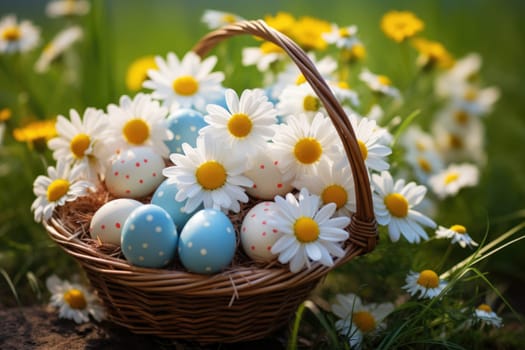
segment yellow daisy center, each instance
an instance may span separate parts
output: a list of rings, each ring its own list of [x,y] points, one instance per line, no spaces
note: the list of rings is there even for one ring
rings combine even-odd
[[[243,138],[250,134],[252,127],[252,122],[250,118],[246,114],[242,113],[237,113],[232,115],[227,124],[228,129],[230,133],[234,136],[239,138]]]
[[[19,40],[21,33],[20,29],[16,26],[14,26],[6,28],[2,34],[3,39],[11,42]]]
[[[343,81],[338,81],[337,84],[338,87],[345,90],[349,90],[350,88],[349,84],[347,82]]]
[[[300,85],[306,82],[306,79],[304,75],[303,74],[299,74],[296,79],[295,83],[296,85]]]
[[[475,101],[478,95],[477,91],[474,89],[470,89],[466,91],[464,95],[465,100],[470,101]]]
[[[486,304],[481,304],[476,308],[479,310],[484,311],[488,313],[492,312],[492,310],[490,306]]]
[[[342,208],[346,204],[348,197],[347,192],[342,186],[335,184],[328,186],[322,191],[321,197],[324,203],[335,203],[338,209]]]
[[[195,175],[198,183],[206,190],[214,190],[221,187],[226,183],[227,175],[226,170],[223,165],[215,161],[208,161],[201,164],[197,169]]]
[[[319,160],[322,154],[322,147],[318,140],[312,137],[308,137],[299,140],[296,144],[294,148],[294,154],[297,160],[301,163],[306,164],[310,164],[314,163]]]
[[[236,17],[233,14],[227,13],[222,16],[223,23],[233,23],[236,21]]]
[[[139,118],[134,118],[127,121],[123,128],[123,134],[127,141],[132,144],[139,145],[143,144],[149,137],[150,132],[148,124],[143,120]]]
[[[434,288],[438,287],[439,283],[439,278],[435,272],[431,270],[424,270],[420,272],[420,275],[417,281],[418,284],[426,288]]]
[[[459,234],[465,234],[466,232],[466,227],[462,225],[454,225],[450,227],[450,231],[451,230]]]
[[[198,91],[199,85],[198,81],[192,76],[187,75],[181,76],[177,78],[173,81],[173,89],[178,95],[189,96],[194,95]]]
[[[294,233],[298,241],[302,243],[309,243],[317,240],[320,232],[319,227],[316,221],[309,217],[301,217],[296,220],[294,227]]]
[[[377,78],[378,82],[382,85],[386,86],[390,86],[392,83],[390,79],[387,76],[383,75],[378,75]]]
[[[355,45],[354,45],[351,50],[351,55],[352,53],[353,58],[358,59],[363,59],[366,54],[366,50],[364,46],[359,44]]]
[[[87,304],[84,294],[82,291],[73,288],[64,293],[63,298],[68,305],[73,309],[82,310],[86,308]]]
[[[343,38],[347,38],[351,36],[350,32],[349,32],[348,28],[340,28],[339,31],[339,36]]]
[[[358,144],[363,160],[366,160],[368,155],[368,151],[367,147],[364,142],[360,141],[362,140],[357,140]]]
[[[399,218],[403,218],[407,216],[408,212],[409,205],[407,199],[402,195],[398,193],[391,193],[384,198],[384,203],[391,215]]]
[[[56,179],[48,186],[47,191],[47,198],[49,202],[53,202],[58,200],[65,195],[66,195],[69,189],[70,185],[69,181],[64,179]]]
[[[462,138],[457,135],[453,134],[449,134],[448,140],[449,138],[449,144],[451,148],[456,149],[462,149],[464,144]]]
[[[451,172],[447,174],[444,179],[444,183],[447,185],[454,182],[455,181],[459,178],[459,174],[456,172]]]
[[[73,138],[70,143],[70,149],[74,156],[78,159],[84,158],[85,152],[89,147],[90,143],[90,137],[86,134],[80,133],[82,134],[78,134],[74,137]]]
[[[310,95],[306,95],[303,101],[303,109],[306,111],[315,111],[319,110],[320,104],[319,100],[316,96]]]
[[[454,118],[457,123],[461,125],[466,125],[468,122],[470,118],[469,119],[469,115],[467,112],[460,110],[461,111],[457,111],[454,115]]]
[[[376,327],[376,323],[375,319],[371,314],[370,312],[364,311],[359,311],[352,314],[352,323],[354,323],[357,327],[360,330],[365,333],[369,332],[375,329]]]
[[[432,171],[432,167],[429,161],[422,157],[418,157],[417,161],[419,166],[424,172],[429,173]]]

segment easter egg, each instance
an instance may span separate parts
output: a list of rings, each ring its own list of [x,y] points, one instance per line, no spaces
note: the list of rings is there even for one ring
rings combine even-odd
[[[173,112],[166,120],[168,127],[172,132],[174,136],[171,140],[165,142],[171,153],[182,153],[182,144],[187,143],[193,147],[196,147],[196,140],[199,134],[199,130],[203,127],[207,125],[201,113],[193,109],[186,108],[182,108]]]
[[[261,199],[272,199],[277,195],[284,195],[287,193],[292,191],[293,187],[291,184],[292,179],[288,181],[283,181],[283,176],[278,167],[278,161],[273,159],[265,152],[259,152],[252,160],[252,167],[243,174],[253,181],[252,187],[246,189],[246,192],[253,197]]]
[[[179,258],[184,267],[191,272],[203,274],[212,274],[220,271],[229,265],[234,257],[236,246],[236,236],[233,225],[228,217],[221,211],[214,209],[202,209],[193,215],[187,222],[180,234],[180,240],[178,248]]]
[[[144,204],[136,200],[127,198],[118,198],[110,201],[106,203],[97,210],[91,219],[89,231],[92,238],[97,239],[104,243],[109,243],[119,245],[121,244],[121,234],[122,228],[131,211]]]
[[[274,243],[281,237],[282,233],[275,228],[271,223],[279,207],[274,202],[266,201],[259,203],[250,209],[246,214],[242,222],[240,237],[242,246],[245,253],[253,260],[265,262],[273,260],[276,256],[270,252]]]
[[[158,206],[151,204],[144,204],[131,212],[122,229],[121,244],[122,252],[127,260],[133,265],[145,267],[158,268],[165,266],[172,260],[175,255],[178,241],[178,235],[175,226],[171,217],[165,210]]]
[[[202,209],[202,205],[189,213],[183,211],[186,201],[180,202],[175,199],[178,189],[177,184],[166,178],[155,191],[151,199],[151,203],[159,206],[166,210],[171,216],[176,227],[179,232],[193,214],[195,212]]]
[[[140,198],[151,194],[160,184],[164,179],[162,171],[165,166],[163,158],[150,147],[135,147],[122,151],[113,158],[106,174],[105,181],[106,186],[109,192],[117,197],[134,198]]]

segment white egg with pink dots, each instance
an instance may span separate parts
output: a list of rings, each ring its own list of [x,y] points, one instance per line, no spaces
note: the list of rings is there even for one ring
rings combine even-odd
[[[96,211],[91,220],[89,231],[92,238],[98,240],[102,243],[108,243],[117,245],[121,245],[121,234],[123,225],[130,214],[134,209],[143,205],[144,204],[134,199],[124,198],[119,198],[107,202]]]
[[[283,176],[278,167],[279,161],[274,159],[273,159],[264,152],[259,152],[252,161],[253,166],[243,174],[251,179],[253,183],[252,187],[246,189],[246,192],[253,197],[260,199],[272,199],[277,195],[284,195],[292,191],[293,187],[291,181],[283,181]]]
[[[165,166],[163,158],[150,147],[133,147],[122,151],[113,158],[106,174],[105,183],[108,191],[116,197],[133,198],[141,198],[153,193],[164,179],[162,171]]]
[[[276,240],[281,237],[282,233],[273,225],[273,220],[279,207],[273,202],[266,201],[258,204],[251,208],[245,216],[242,223],[240,237],[242,246],[245,253],[252,259],[256,261],[265,262],[272,260],[277,256],[271,253],[271,249]]]

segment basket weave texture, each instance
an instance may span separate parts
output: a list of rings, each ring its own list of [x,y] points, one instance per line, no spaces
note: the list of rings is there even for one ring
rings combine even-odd
[[[287,266],[272,263],[262,266],[255,263],[234,263],[223,272],[210,276],[190,273],[179,267],[175,269],[156,269],[136,267],[127,262],[117,252],[106,249],[90,239],[88,231],[90,217],[109,197],[107,193],[99,198],[77,198],[75,218],[68,210],[68,205],[58,208],[51,219],[43,223],[52,239],[79,262],[107,310],[109,320],[139,334],[146,334],[175,339],[182,339],[204,343],[224,342],[229,343],[263,338],[286,326],[293,316],[296,309],[308,296],[318,283],[330,270],[374,249],[378,239],[368,175],[349,119],[314,65],[301,48],[285,35],[268,26],[262,20],[238,22],[211,32],[198,42],[192,50],[202,57],[219,42],[230,37],[242,34],[251,34],[282,47],[301,71],[324,105],[343,142],[355,182],[357,209],[348,228],[349,238],[345,244],[345,256],[334,259],[334,266],[328,267],[315,262],[311,268],[295,273],[290,272]],[[240,225],[234,222],[237,230]]]

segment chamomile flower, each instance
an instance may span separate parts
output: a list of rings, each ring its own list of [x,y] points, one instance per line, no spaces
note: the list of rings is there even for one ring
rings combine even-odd
[[[43,73],[48,71],[50,65],[58,59],[67,50],[76,42],[82,38],[83,34],[82,29],[78,26],[72,26],[61,31],[53,38],[51,42],[46,45],[42,53],[38,59],[35,64],[35,70],[39,73]]]
[[[271,64],[282,60],[287,58],[285,51],[279,46],[273,43],[268,41],[263,41],[259,47],[247,47],[242,50],[242,64],[246,66],[255,65],[259,71],[263,72],[267,71]]]
[[[365,117],[359,118],[357,114],[353,113],[348,116],[352,125],[352,127],[355,133],[362,157],[368,169],[378,171],[388,170],[389,165],[384,158],[391,154],[392,150],[387,146],[382,143],[383,129],[379,127],[376,122]]]
[[[53,0],[48,2],[46,6],[46,14],[51,18],[71,16],[79,16],[86,15],[90,10],[90,2],[86,0]]]
[[[336,303],[332,304],[331,310],[339,319],[335,324],[336,329],[343,335],[351,334],[352,329],[356,329],[362,335],[371,334],[378,330],[381,326],[382,321],[395,309],[393,303],[384,303],[378,304],[374,303],[368,304],[364,304],[359,296],[350,293],[345,295],[340,294],[336,295]]]
[[[469,86],[465,86],[463,91],[452,96],[453,104],[459,109],[463,110],[472,115],[481,117],[485,116],[491,112],[493,106],[500,97],[500,90],[495,87],[480,88],[476,86],[471,85]]]
[[[53,152],[53,157],[55,160],[62,159],[66,161],[70,164],[78,164],[85,168],[86,179],[94,183],[98,181],[98,175],[103,175],[105,172],[102,152],[104,147],[103,138],[103,132],[107,125],[107,118],[102,111],[94,108],[87,108],[84,112],[82,119],[76,110],[70,109],[70,120],[63,116],[58,116],[56,126],[58,136],[48,141],[48,146]]]
[[[473,314],[473,323],[480,323],[483,325],[487,325],[499,328],[503,326],[502,318],[497,315],[488,304],[480,304],[475,310]]]
[[[231,153],[230,148],[220,146],[215,143],[215,139],[209,135],[201,135],[196,142],[196,149],[185,142],[182,146],[184,154],[171,153],[170,158],[175,165],[164,169],[163,174],[170,181],[176,182],[179,189],[175,198],[179,202],[185,201],[184,210],[190,213],[202,203],[205,208],[212,208],[230,210],[237,212],[241,209],[239,202],[248,202],[248,197],[245,192],[245,188],[253,186],[253,182],[248,178],[242,175],[246,168],[246,163],[244,158]]]
[[[331,31],[326,33],[322,35],[326,42],[330,44],[335,44],[336,47],[343,49],[352,49],[356,45],[361,44],[360,40],[356,36],[358,30],[356,25],[344,27],[340,27],[336,24],[331,24]]]
[[[50,166],[47,170],[48,176],[40,175],[35,179],[33,186],[33,193],[37,196],[30,209],[34,211],[34,220],[37,222],[50,219],[56,206],[62,206],[68,202],[73,201],[79,197],[87,194],[89,189],[93,188],[93,183],[82,180],[84,168],[80,165],[74,165],[71,169],[66,160],[59,159],[55,167]]]
[[[429,183],[434,193],[440,198],[444,198],[455,195],[459,192],[459,190],[465,187],[472,187],[477,185],[479,181],[479,170],[476,166],[466,163],[461,164],[452,164],[446,169],[439,173],[434,175],[429,179]]]
[[[204,13],[202,18],[202,22],[206,24],[210,30],[216,29],[225,25],[234,23],[240,21],[245,20],[242,17],[233,13],[207,9]]]
[[[381,28],[385,35],[397,42],[401,42],[416,35],[416,34],[424,29],[424,23],[420,19],[411,12],[407,11],[390,11],[383,16],[381,20]]]
[[[73,320],[78,324],[90,321],[90,316],[100,323],[105,317],[105,311],[97,297],[82,285],[59,279],[55,274],[47,278],[46,283],[48,290],[52,293],[51,298],[50,305],[59,308],[59,317]]]
[[[40,37],[40,30],[27,20],[18,21],[16,15],[7,15],[0,20],[0,53],[7,53],[9,54],[19,52],[25,52],[31,50],[39,43]]]
[[[298,177],[292,184],[295,188],[307,188],[313,194],[320,196],[323,205],[330,203],[336,203],[336,215],[349,217],[355,212],[356,208],[355,189],[351,169],[345,157],[342,161],[330,162],[329,160],[323,159],[319,162],[318,166],[314,166],[312,174],[304,174]]]
[[[481,56],[476,53],[470,53],[464,57],[455,61],[454,65],[448,70],[438,76],[435,81],[435,91],[438,96],[443,97],[457,96],[469,86],[475,83],[478,77],[482,62]]]
[[[307,82],[299,85],[290,85],[283,90],[279,97],[279,101],[276,106],[279,114],[286,122],[288,115],[296,115],[303,114],[311,121],[316,114],[320,112],[326,114],[326,110],[321,101],[312,88]]]
[[[326,266],[333,266],[333,256],[341,257],[345,254],[340,244],[348,238],[348,232],[343,229],[348,226],[350,221],[349,217],[332,217],[336,209],[336,203],[329,203],[320,208],[321,201],[319,196],[310,194],[308,189],[302,188],[297,199],[291,192],[286,195],[286,199],[280,196],[275,196],[275,202],[278,208],[275,218],[274,227],[283,234],[274,244],[271,250],[272,254],[278,254],[278,260],[284,264],[289,262],[290,270],[295,273],[306,267],[311,268],[311,262],[318,262]]]
[[[467,232],[465,226],[457,224],[447,228],[440,226],[436,232],[436,238],[444,238],[451,239],[451,244],[457,243],[463,248],[468,247],[472,248],[479,245],[473,240]]]
[[[427,269],[420,272],[416,272],[410,271],[406,278],[406,284],[402,288],[406,290],[412,297],[420,293],[418,297],[420,299],[426,298],[431,299],[439,295],[443,291],[447,284],[445,281],[441,280],[437,274],[432,270]]]
[[[399,90],[392,85],[392,81],[387,76],[383,75],[378,75],[371,72],[367,69],[364,69],[359,75],[359,79],[365,83],[373,92],[375,92],[398,99],[401,97]]]
[[[158,56],[155,59],[158,69],[152,69],[148,71],[149,80],[145,81],[143,87],[153,90],[152,97],[161,100],[165,106],[170,107],[175,101],[179,104],[181,108],[189,108],[193,107],[203,112],[207,103],[211,101],[215,101],[222,96],[223,90],[221,83],[224,79],[224,74],[221,72],[212,72],[217,60],[217,56],[211,56],[205,59],[201,59],[198,55],[190,50],[180,61],[176,54],[172,53],[168,53],[166,60]]]
[[[291,180],[304,173],[311,172],[313,167],[323,158],[336,159],[339,152],[340,141],[336,136],[336,131],[329,119],[320,113],[316,114],[311,123],[309,123],[305,115],[290,115],[287,119],[287,123],[279,125],[273,140],[273,154],[275,159],[279,159],[278,167],[283,175],[283,181]]]
[[[272,104],[261,89],[248,90],[244,90],[239,98],[235,90],[229,89],[225,91],[226,108],[213,104],[207,106],[208,115],[203,118],[209,125],[200,130],[200,134],[210,133],[226,144],[226,147],[233,149],[242,149],[245,156],[248,157],[254,154],[259,150],[263,149],[265,144],[272,138],[275,132],[274,126],[277,122],[277,113]]]
[[[419,243],[421,239],[427,240],[428,236],[422,226],[426,226],[432,228],[436,227],[435,222],[423,214],[414,209],[424,198],[427,191],[426,187],[418,185],[414,182],[406,184],[404,179],[400,179],[395,182],[389,172],[384,171],[380,174],[372,174],[373,198],[374,211],[379,225],[388,226],[389,238],[394,242],[398,241],[402,234],[410,243]]]
[[[139,93],[133,99],[126,95],[122,96],[119,101],[119,105],[111,104],[107,107],[108,121],[106,136],[106,142],[108,151],[113,153],[122,150],[138,146],[148,146],[153,148],[156,152],[166,158],[169,153],[169,149],[164,142],[173,138],[173,133],[169,130],[166,120],[168,110],[160,105],[158,101],[153,100],[149,94]]]

